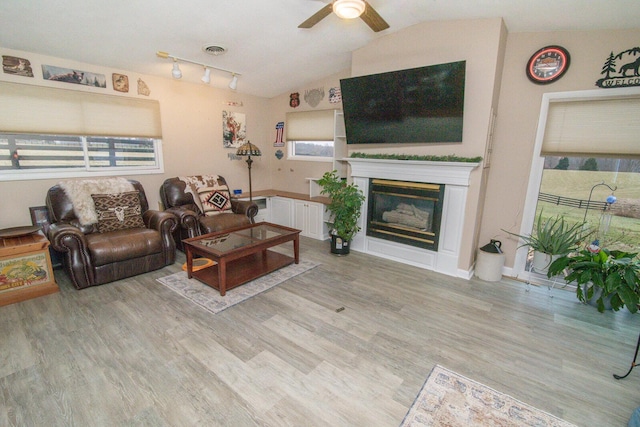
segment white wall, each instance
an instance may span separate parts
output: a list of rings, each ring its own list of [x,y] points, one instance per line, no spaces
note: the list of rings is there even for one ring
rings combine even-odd
[[[266,146],[268,100],[215,88],[202,84],[191,84],[169,78],[160,78],[30,53],[0,48],[0,54],[27,58],[31,63],[35,77],[31,78],[0,73],[0,80],[109,94],[114,95],[145,98],[137,93],[137,81],[140,77],[151,90],[149,98],[160,100],[165,173],[161,175],[128,175],[127,177],[139,180],[143,185],[151,207],[157,209],[159,200],[159,189],[164,179],[174,176],[194,174],[218,174],[224,176],[231,187],[248,191],[248,171],[245,161],[228,159],[228,154],[235,153],[235,149],[224,149],[222,142],[222,110],[246,113],[248,139],[262,149]],[[29,207],[44,205],[47,190],[60,180],[54,179],[47,180],[13,181],[0,182],[0,196],[4,202],[0,204],[0,228],[4,228],[30,224]],[[104,74],[107,78],[107,89],[42,80],[41,64],[60,66],[85,71]],[[254,189],[270,188],[269,163],[263,158],[255,158],[252,174]],[[111,84],[111,75],[114,71],[129,76],[130,91],[126,94],[114,91]],[[228,106],[228,102],[241,102],[243,106]],[[171,64],[167,63],[167,75],[169,75]]]
[[[543,93],[599,89],[595,86],[605,61],[611,52],[617,53],[640,45],[640,29],[619,31],[612,30],[580,32],[516,33],[509,35],[506,50],[493,149],[492,164],[489,175],[483,218],[481,226],[480,241],[488,243],[490,239],[500,239],[503,243],[502,247],[506,255],[506,267],[512,267],[518,242],[515,238],[508,236],[502,229],[519,233],[530,171],[542,97]],[[546,85],[536,85],[529,81],[525,73],[526,64],[532,54],[546,45],[561,45],[570,52],[571,64],[565,75],[554,83]]]
[[[465,157],[485,156],[491,112],[499,92],[498,79],[500,75],[506,37],[506,30],[501,19],[437,22],[423,23],[378,39],[352,54],[352,75],[356,76],[463,60],[466,60],[466,73],[463,142],[454,144],[405,144],[355,145],[349,146],[350,151],[378,153],[439,155],[453,154]],[[481,165],[472,173],[466,207],[466,213],[458,268],[467,271],[472,267],[481,217],[486,173]]]

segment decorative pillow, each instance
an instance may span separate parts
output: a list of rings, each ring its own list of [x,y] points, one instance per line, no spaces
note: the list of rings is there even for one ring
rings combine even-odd
[[[225,184],[224,186],[200,188],[198,192],[199,198],[203,209],[203,213],[208,216],[212,216],[227,211],[231,211],[230,193],[227,186]]]
[[[116,230],[134,228],[145,227],[141,214],[140,196],[138,191],[133,191],[115,194],[91,194],[93,199],[98,220],[98,232],[104,233]]]

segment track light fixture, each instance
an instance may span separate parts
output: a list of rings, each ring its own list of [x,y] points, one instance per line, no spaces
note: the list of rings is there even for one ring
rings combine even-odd
[[[178,79],[179,79],[182,77],[182,73],[177,62],[175,60],[174,62],[172,72],[172,74],[173,78]]]
[[[233,90],[236,90],[237,86],[238,79],[236,74],[234,73],[231,81],[229,84],[229,88]]]
[[[201,80],[203,83],[208,84],[210,83],[211,79],[210,75],[211,71],[210,69],[205,67],[204,70],[204,74]]]
[[[232,75],[231,83],[230,81],[229,86],[234,91],[237,87],[238,78],[241,74],[195,61],[175,56],[163,51],[157,51],[156,55],[161,58],[165,58],[172,59],[174,63],[173,62],[172,76],[177,79],[182,78],[182,72],[179,67],[178,62],[184,62],[202,66],[205,69],[204,74],[201,80],[206,84],[210,83],[211,77],[211,69],[228,73]]]

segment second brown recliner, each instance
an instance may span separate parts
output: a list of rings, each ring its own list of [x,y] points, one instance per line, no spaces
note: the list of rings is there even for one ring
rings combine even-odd
[[[229,229],[253,223],[259,207],[254,203],[231,198],[226,181],[223,177],[215,175],[197,175],[195,176],[177,177],[166,179],[160,189],[160,198],[166,211],[174,214],[178,219],[178,226],[174,232],[174,237],[177,248],[184,251],[182,240],[200,235]]]

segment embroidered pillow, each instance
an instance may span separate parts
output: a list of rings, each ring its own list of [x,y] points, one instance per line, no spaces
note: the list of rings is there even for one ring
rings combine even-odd
[[[141,214],[141,207],[139,193],[138,191],[127,192],[114,194],[91,194],[93,199],[98,220],[98,232],[103,233],[123,229],[145,227]]]
[[[217,187],[210,187],[200,188],[198,192],[200,201],[203,209],[203,213],[208,216],[212,216],[232,209],[230,199],[229,191],[227,186],[219,186]]]

